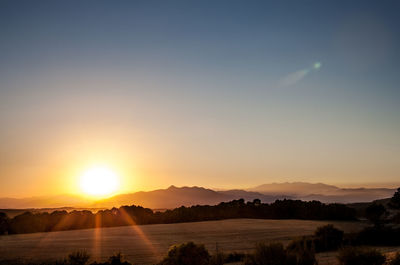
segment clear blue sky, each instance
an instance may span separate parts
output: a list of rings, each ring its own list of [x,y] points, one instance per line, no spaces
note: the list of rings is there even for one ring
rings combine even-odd
[[[127,178],[126,190],[151,189],[171,185],[197,185],[211,187],[250,187],[261,183],[291,181],[324,182],[343,185],[398,182],[400,171],[400,3],[396,1],[0,1],[0,195],[45,194],[52,192],[42,186],[51,186],[55,192],[70,192],[73,188],[64,189],[68,178],[72,178],[91,163],[104,163],[116,168]]]

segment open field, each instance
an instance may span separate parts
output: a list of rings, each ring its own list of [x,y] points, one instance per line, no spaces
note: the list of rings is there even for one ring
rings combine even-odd
[[[279,241],[285,243],[298,236],[312,234],[316,227],[330,223],[347,232],[357,231],[364,227],[366,223],[356,222],[285,220],[234,219],[228,220],[188,223],[130,226],[43,233],[27,234],[0,236],[0,258],[6,259],[22,258],[26,259],[61,258],[73,251],[85,249],[97,260],[102,260],[116,252],[121,251],[129,261],[139,264],[151,264],[159,260],[164,256],[171,245],[190,241],[205,244],[210,252],[214,252],[217,246],[221,251],[237,251],[246,252],[252,250],[256,242]]]

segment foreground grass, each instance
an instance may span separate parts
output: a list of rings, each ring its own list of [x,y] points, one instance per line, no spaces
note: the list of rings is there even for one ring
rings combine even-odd
[[[257,242],[281,242],[285,245],[295,238],[300,236],[313,234],[316,227],[322,226],[331,223],[346,233],[359,231],[368,224],[360,222],[346,222],[289,220],[232,219],[228,220],[188,223],[153,225],[93,229],[31,234],[0,236],[0,257],[8,259],[21,258],[31,260],[44,257],[54,259],[65,256],[78,249],[86,249],[94,260],[105,260],[117,251],[124,253],[127,259],[142,264],[153,264],[161,260],[171,245],[192,241],[204,245],[212,254],[218,249],[223,252],[252,252]]]

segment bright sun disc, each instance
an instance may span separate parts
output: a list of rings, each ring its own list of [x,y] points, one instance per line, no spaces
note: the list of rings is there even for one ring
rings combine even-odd
[[[110,194],[114,192],[118,189],[119,185],[119,179],[117,175],[111,170],[105,167],[96,167],[88,170],[81,176],[80,181],[80,186],[83,192],[90,195],[98,196],[102,196]]]

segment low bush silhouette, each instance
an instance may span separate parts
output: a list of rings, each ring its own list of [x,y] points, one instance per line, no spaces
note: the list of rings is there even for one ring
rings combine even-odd
[[[87,264],[90,258],[90,255],[85,251],[76,251],[78,252],[74,252],[68,255],[68,261],[70,265],[83,265]]]
[[[158,265],[208,265],[210,260],[210,256],[206,248],[202,245],[197,245],[193,242],[190,242],[174,246],[170,248],[167,255]]]
[[[245,259],[245,265],[313,265],[317,264],[314,252],[311,250],[306,248],[290,249],[285,249],[281,243],[272,243],[268,245],[262,243],[257,244],[256,249],[252,255],[248,255]]]
[[[242,253],[235,252],[231,252],[233,253],[230,253],[225,256],[225,260],[224,262],[226,263],[239,262],[244,260],[246,255]]]
[[[348,247],[344,248],[339,251],[338,258],[340,265],[382,265],[386,262],[386,257],[380,252],[374,249],[371,249],[359,247]]]
[[[344,232],[336,228],[333,225],[330,224],[323,226],[317,228],[313,236],[304,236],[293,240],[288,244],[287,249],[291,251],[301,251],[322,252],[327,251],[336,250],[343,245],[343,240]]]
[[[280,243],[274,243],[268,244],[260,243],[257,244],[253,255],[248,256],[245,261],[245,265],[280,265],[295,264],[295,257],[293,256],[288,257],[287,253],[282,244]]]
[[[297,252],[305,250],[315,250],[315,238],[312,236],[304,236],[296,239],[294,239],[288,244],[287,249],[288,250],[293,252]]]
[[[308,249],[297,250],[299,251],[292,253],[296,258],[296,265],[316,265],[317,263],[317,262],[314,251],[309,249]],[[293,263],[290,263],[287,265],[291,264]]]
[[[99,263],[95,262],[90,265],[130,265],[132,264],[126,261],[123,261],[123,256],[120,252],[109,257],[108,261],[101,263]]]
[[[344,232],[336,228],[331,224],[329,224],[324,226],[318,227],[314,234],[315,238],[315,249],[317,252],[321,252],[326,251],[335,250],[342,246]]]
[[[223,253],[218,251],[213,255],[211,256],[208,264],[211,265],[222,265],[226,263],[226,255]]]
[[[366,228],[359,232],[354,243],[354,244],[359,245],[366,245],[385,246],[392,245],[390,246],[400,245],[400,229],[396,228],[388,227],[373,226],[375,227],[370,227]]]

